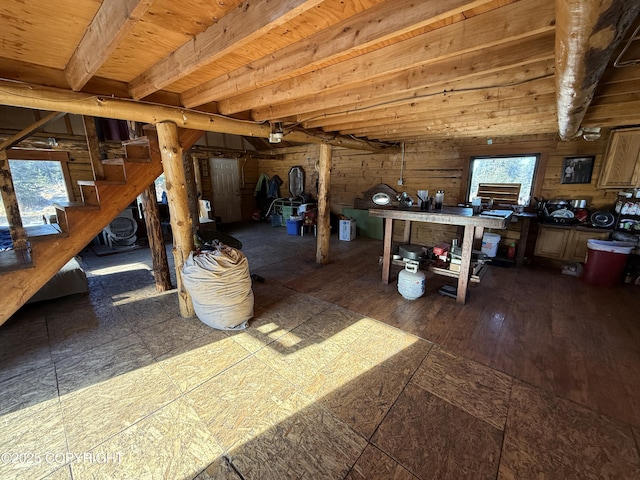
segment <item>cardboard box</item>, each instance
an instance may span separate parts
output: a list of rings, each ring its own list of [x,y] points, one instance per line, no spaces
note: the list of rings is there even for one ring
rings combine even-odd
[[[344,220],[340,220],[339,227],[339,240],[350,241],[356,238],[356,221],[353,219],[348,219]]]

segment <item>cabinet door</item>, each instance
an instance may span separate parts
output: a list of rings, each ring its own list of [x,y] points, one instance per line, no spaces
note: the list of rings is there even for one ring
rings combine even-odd
[[[571,232],[569,229],[553,228],[548,228],[541,226],[538,233],[534,255],[545,257],[559,259],[563,258],[567,241]]]
[[[640,180],[640,129],[634,128],[632,129],[616,130],[612,131],[603,165],[602,171],[598,180],[598,188],[614,188],[633,187],[637,185]]]
[[[604,240],[608,239],[610,233],[606,232],[597,232],[573,230],[568,240],[564,255],[567,260],[578,262],[584,262],[587,254],[587,243],[589,239]]]

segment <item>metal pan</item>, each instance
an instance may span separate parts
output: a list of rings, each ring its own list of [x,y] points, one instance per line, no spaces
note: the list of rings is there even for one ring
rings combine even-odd
[[[604,228],[609,228],[613,226],[615,222],[615,216],[611,212],[603,211],[596,211],[591,215],[590,219],[592,224],[597,227]]]

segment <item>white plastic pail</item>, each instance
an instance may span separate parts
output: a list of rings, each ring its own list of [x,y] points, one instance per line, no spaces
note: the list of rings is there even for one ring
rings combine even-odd
[[[482,244],[481,251],[491,258],[496,256],[498,247],[501,237],[499,234],[491,233],[484,233],[482,240]]]

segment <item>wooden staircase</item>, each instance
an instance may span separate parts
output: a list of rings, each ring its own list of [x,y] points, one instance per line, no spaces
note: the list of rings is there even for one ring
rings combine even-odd
[[[151,136],[123,142],[125,158],[101,160],[105,179],[78,181],[83,201],[56,205],[57,225],[47,225],[25,228],[28,244],[27,250],[16,250],[0,253],[1,258],[0,281],[2,285],[3,299],[0,303],[0,326],[4,323],[73,257],[81,251],[123,210],[128,206],[163,172],[163,168],[157,140]],[[13,262],[13,268],[6,267]]]

